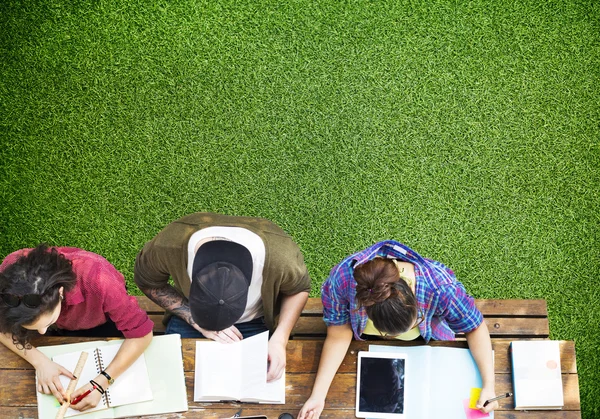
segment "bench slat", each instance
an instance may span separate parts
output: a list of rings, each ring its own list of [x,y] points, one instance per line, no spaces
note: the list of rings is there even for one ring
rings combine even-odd
[[[512,336],[545,338],[549,336],[549,326],[547,318],[521,318],[515,317],[511,318],[499,317],[485,317],[484,320],[488,327],[491,337],[505,337]],[[321,317],[300,317],[292,331],[292,336],[296,337],[305,336],[315,336],[326,335],[326,326]],[[459,338],[465,335],[458,335]]]

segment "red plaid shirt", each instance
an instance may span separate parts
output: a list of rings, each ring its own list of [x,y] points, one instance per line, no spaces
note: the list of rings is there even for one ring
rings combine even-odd
[[[135,298],[127,294],[124,277],[118,270],[103,257],[91,252],[76,248],[66,247],[56,247],[57,251],[71,261],[77,280],[75,287],[66,293],[61,312],[56,324],[58,328],[69,330],[85,330],[104,324],[110,318],[126,338],[138,338],[146,335],[153,330],[153,323],[149,318],[145,311],[140,308]],[[6,257],[0,266],[0,271],[4,270],[7,266],[16,262],[19,257],[27,255],[32,249],[22,249],[12,253]]]

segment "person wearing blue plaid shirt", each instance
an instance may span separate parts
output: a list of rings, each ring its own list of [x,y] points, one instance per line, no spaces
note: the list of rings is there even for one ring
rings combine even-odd
[[[363,340],[369,336],[387,339],[411,340],[421,336],[427,343],[431,340],[455,340],[455,333],[464,333],[471,351],[482,377],[483,386],[477,406],[482,412],[490,412],[498,407],[497,401],[483,406],[485,401],[495,396],[495,381],[492,348],[489,332],[481,314],[461,283],[457,280],[453,271],[441,263],[424,257],[401,243],[389,240],[381,242],[346,258],[332,269],[321,290],[327,334],[312,394],[300,411],[298,419],[316,419],[320,417],[330,385],[347,351],[352,339]]]

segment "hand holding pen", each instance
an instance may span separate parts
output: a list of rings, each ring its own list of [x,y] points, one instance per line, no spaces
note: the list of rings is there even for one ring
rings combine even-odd
[[[505,398],[510,397],[514,394],[512,393],[508,392],[504,394],[487,400],[484,402],[483,407],[486,407],[489,403]]]

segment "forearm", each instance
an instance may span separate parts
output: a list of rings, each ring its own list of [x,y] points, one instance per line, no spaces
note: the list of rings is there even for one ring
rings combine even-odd
[[[146,349],[152,340],[153,335],[151,331],[146,336],[139,338],[131,338],[125,339],[114,359],[104,370],[112,379],[116,379],[128,369],[140,356]],[[105,376],[99,375],[95,380],[105,388],[108,388],[108,381]]]
[[[312,392],[311,397],[317,397],[325,400],[327,394],[334,377],[347,352],[353,336],[352,327],[348,324],[341,326],[329,326],[323,348],[315,381]]]
[[[494,370],[492,346],[488,329],[486,324],[484,321],[478,328],[466,334],[466,338],[472,355],[477,365],[482,378],[483,387],[494,389],[495,383],[495,374]]]
[[[154,288],[140,287],[140,290],[151,300],[163,308],[170,311],[187,322],[188,324],[192,325],[196,324],[193,320],[190,312],[188,299],[182,295],[172,286],[168,284],[159,288]]]
[[[48,360],[48,358],[36,348],[32,347],[28,349],[23,348],[19,349],[14,343],[11,335],[7,334],[0,334],[0,342],[13,352],[18,355],[25,360],[35,367],[43,360]]]
[[[297,294],[283,297],[279,318],[279,321],[276,329],[271,338],[271,340],[278,341],[285,345],[287,344],[291,332],[301,314],[302,311],[308,299],[308,292],[302,292]]]

